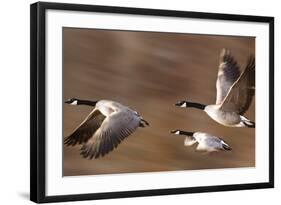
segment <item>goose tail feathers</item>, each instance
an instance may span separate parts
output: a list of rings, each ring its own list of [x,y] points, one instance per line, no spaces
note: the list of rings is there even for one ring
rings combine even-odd
[[[251,128],[255,128],[255,122],[249,121],[243,121],[243,124],[247,127]]]
[[[241,120],[241,125],[245,127],[254,128],[255,128],[255,122],[251,121],[246,118],[242,116],[240,116]]]

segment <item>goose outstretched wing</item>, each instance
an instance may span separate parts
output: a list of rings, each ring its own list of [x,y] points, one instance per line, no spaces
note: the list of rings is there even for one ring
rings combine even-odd
[[[93,135],[99,128],[102,124],[106,116],[103,115],[98,109],[94,109],[79,126],[75,129],[73,133],[64,140],[64,144],[68,145],[68,146],[72,145],[73,146],[77,144],[86,143]]]
[[[236,112],[242,115],[247,111],[250,105],[255,92],[255,59],[252,55],[248,60],[246,67],[241,75],[238,79],[233,85],[230,89],[227,95],[221,105],[221,109],[228,111]]]
[[[240,74],[240,71],[239,66],[233,57],[228,49],[223,49],[220,55],[220,62],[219,66],[217,79],[216,84],[217,93],[216,100],[216,104],[221,104],[226,96],[229,90],[235,81],[239,78]]]
[[[103,122],[100,127],[88,141],[82,146],[81,151],[81,155],[85,158],[90,158],[88,159],[97,158],[100,156],[103,156],[111,151],[115,148],[127,137],[135,131],[140,124],[141,120],[140,116],[136,115],[133,111],[127,110],[123,110],[116,112],[114,112],[105,118]]]

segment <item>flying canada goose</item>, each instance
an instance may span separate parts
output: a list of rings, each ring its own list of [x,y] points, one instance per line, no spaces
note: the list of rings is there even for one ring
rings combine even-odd
[[[174,130],[170,132],[177,135],[185,135],[186,137],[184,141],[184,145],[187,146],[191,146],[196,143],[198,143],[198,145],[196,149],[198,151],[204,151],[208,152],[221,151],[230,151],[231,149],[231,147],[225,142],[220,138],[207,133],[199,132],[190,132],[179,130]]]
[[[144,127],[150,124],[142,118],[137,112],[117,102],[106,100],[93,101],[85,100],[81,100],[74,98],[65,101],[65,103],[73,105],[86,105],[95,107],[93,110],[86,118],[73,132],[73,133],[64,140],[64,144],[73,146],[77,144],[82,144],[81,155],[85,158],[90,158],[88,159],[97,158],[103,156],[111,151],[118,146],[121,142],[123,140],[130,135],[139,127]]]
[[[245,117],[243,115],[248,109],[251,103],[255,90],[255,58],[252,56],[249,57],[246,67],[240,75],[240,70],[238,64],[230,53],[230,51],[226,49],[223,49],[220,56],[220,62],[219,66],[217,79],[216,84],[217,93],[216,100],[216,104],[210,105],[205,105],[200,103],[185,101],[180,101],[174,105],[184,107],[191,107],[203,110],[214,120],[219,123],[225,126],[234,127],[248,127],[255,128],[255,123],[249,120]]]

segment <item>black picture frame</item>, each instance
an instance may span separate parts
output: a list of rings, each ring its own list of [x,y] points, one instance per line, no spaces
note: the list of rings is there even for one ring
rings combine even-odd
[[[35,202],[39,203],[84,200],[105,199],[114,198],[133,197],[176,194],[180,194],[204,192],[239,190],[251,189],[270,188],[274,188],[274,17],[223,14],[166,10],[161,10],[138,8],[115,7],[91,5],[73,4],[55,3],[39,2],[31,5],[30,10],[30,103],[30,172],[30,199]],[[227,185],[184,188],[173,188],[167,189],[113,192],[51,196],[46,196],[45,188],[46,184],[45,178],[46,174],[45,157],[46,159],[45,149],[46,141],[45,136],[46,130],[45,123],[46,109],[45,111],[46,103],[45,91],[46,87],[45,76],[46,70],[45,65],[46,61],[45,56],[45,42],[46,32],[45,28],[46,22],[46,9],[74,11],[98,12],[105,13],[130,14],[157,16],[163,16],[186,18],[223,20],[236,21],[261,22],[269,24],[269,105],[269,174],[269,181],[261,183],[238,184],[238,185],[231,184]]]

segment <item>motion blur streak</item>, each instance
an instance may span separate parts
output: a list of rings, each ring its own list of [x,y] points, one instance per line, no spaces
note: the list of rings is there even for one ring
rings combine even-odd
[[[243,37],[160,33],[146,32],[112,31],[89,29],[63,28],[63,54],[64,59],[63,72],[64,100],[72,97],[95,100],[106,99],[117,101],[138,111],[151,125],[146,129],[140,129],[129,137],[114,151],[102,158],[91,160],[84,159],[79,154],[80,146],[70,147],[64,147],[64,176],[140,172],[186,170],[220,168],[249,167],[255,166],[255,129],[230,128],[219,125],[208,117],[205,113],[192,109],[179,109],[173,105],[179,98],[211,104],[215,102],[216,92],[215,84],[216,80],[219,60],[219,54],[222,48],[229,48],[243,70],[248,56],[255,53],[255,37]],[[183,145],[184,137],[177,136],[170,134],[170,130],[179,128],[183,130],[208,132],[221,137],[232,147],[232,152],[226,152],[207,154],[195,152],[194,147],[187,148]],[[63,122],[63,137],[67,137],[84,119],[92,108],[84,106],[70,106],[64,105]],[[245,116],[255,121],[255,99]]]

